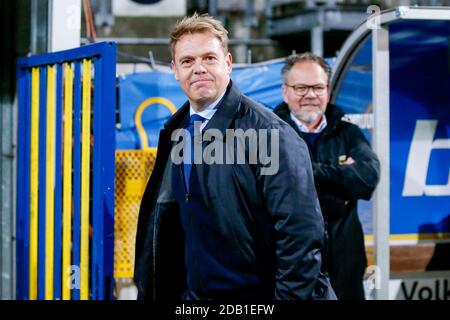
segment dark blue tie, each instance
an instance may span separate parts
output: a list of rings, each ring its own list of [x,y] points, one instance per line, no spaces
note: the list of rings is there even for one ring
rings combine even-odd
[[[191,139],[187,141],[186,148],[185,150],[190,150],[190,156],[189,154],[190,159],[186,159],[189,160],[184,162],[184,178],[187,190],[188,192],[189,190],[189,182],[192,165],[194,162],[194,135],[196,135],[200,134],[200,127],[197,123],[198,128],[195,131],[194,128],[195,122],[200,122],[203,123],[206,119],[197,114],[194,114],[190,116],[189,126],[186,129],[189,131]]]

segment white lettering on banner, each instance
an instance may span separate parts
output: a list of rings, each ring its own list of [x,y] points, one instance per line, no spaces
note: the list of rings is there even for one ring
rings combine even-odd
[[[450,149],[450,139],[437,139],[433,140],[438,122],[437,120],[417,120],[408,157],[404,185],[402,195],[405,196],[450,196],[450,168],[449,168],[447,184],[445,185],[427,185],[426,181],[430,158],[432,150],[437,149]]]
[[[420,283],[420,280],[410,281],[403,281],[401,284],[400,291],[397,296],[398,299],[413,300],[450,300],[450,293],[448,279],[437,279],[432,282],[430,281],[424,281],[425,285]]]
[[[391,278],[389,281],[389,300],[450,300],[450,271],[428,271],[426,272],[406,272],[398,274],[391,274]],[[367,300],[372,300],[376,299],[375,295],[376,289],[366,282],[371,280],[370,279],[364,280],[364,286],[365,296]],[[366,272],[365,277],[366,278],[368,274]]]
[[[362,129],[373,129],[374,127],[374,118],[373,113],[366,113],[364,114],[345,114],[341,119],[341,120],[352,123],[356,125]]]

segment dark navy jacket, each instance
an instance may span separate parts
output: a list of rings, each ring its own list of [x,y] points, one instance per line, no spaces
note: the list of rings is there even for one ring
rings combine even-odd
[[[362,199],[369,200],[379,180],[380,168],[379,160],[361,131],[357,126],[342,119],[344,112],[338,107],[332,104],[328,104],[326,112],[327,126],[316,141],[314,147],[309,147],[315,181],[323,215],[327,223],[328,235],[328,247],[325,267],[329,272],[332,285],[339,299],[364,299],[364,291],[362,281],[367,263],[364,244],[364,235],[357,211],[357,200]],[[287,104],[283,103],[274,108],[274,112],[293,127],[299,136],[306,140],[309,138],[301,131],[290,117],[290,112]],[[340,165],[340,158],[344,159],[351,156],[356,162],[351,165]]]
[[[324,238],[324,225],[314,184],[310,159],[306,146],[291,127],[271,112],[240,93],[238,89],[230,83],[226,93],[216,112],[203,131],[213,128],[219,130],[225,138],[227,129],[268,129],[279,129],[279,169],[275,175],[262,175],[264,165],[259,161],[255,164],[197,164],[192,174],[196,174],[204,204],[214,220],[211,225],[242,261],[242,265],[252,265],[251,271],[272,285],[271,299],[307,299],[322,298],[331,292],[328,279],[321,274],[321,249]],[[138,299],[169,300],[179,300],[186,289],[185,250],[184,235],[178,205],[173,196],[171,188],[172,165],[170,155],[173,144],[171,137],[174,130],[182,127],[182,123],[190,109],[187,102],[166,124],[160,135],[156,162],[141,203],[137,230],[134,280],[138,290]],[[224,294],[224,298],[232,298],[232,292],[250,292],[248,298],[252,300],[252,288],[230,288],[230,295]],[[204,149],[209,142],[203,142]],[[243,273],[250,271],[242,269]]]
[[[224,299],[231,298],[239,300],[251,298],[266,299],[271,299],[273,292],[273,281],[260,271],[260,267],[250,259],[243,259],[241,252],[236,250],[237,244],[229,239],[229,235],[217,231],[215,212],[211,212],[204,203],[194,166],[189,183],[189,191],[186,190],[182,169],[183,165],[174,164],[172,168],[172,191],[179,205],[181,221],[185,234],[185,264],[187,276],[187,291],[184,295],[183,299]],[[187,194],[189,195],[186,201]]]

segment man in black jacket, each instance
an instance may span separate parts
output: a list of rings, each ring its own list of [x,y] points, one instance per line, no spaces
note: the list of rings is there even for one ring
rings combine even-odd
[[[160,133],[156,163],[141,203],[136,241],[135,270],[134,279],[138,289],[138,299],[166,300],[237,299],[307,299],[335,297],[328,280],[321,272],[321,252],[325,231],[313,179],[311,164],[306,145],[300,138],[292,138],[295,133],[292,128],[269,111],[242,94],[229,78],[233,61],[227,47],[227,32],[218,21],[208,16],[195,14],[178,23],[171,35],[172,68],[188,100],[168,122]],[[181,136],[185,145],[178,143]]]
[[[292,126],[298,135],[307,143],[312,161],[314,178],[324,219],[326,223],[328,234],[327,245],[324,250],[324,268],[329,272],[331,283],[339,299],[364,299],[363,278],[367,264],[362,227],[357,214],[357,199],[370,199],[379,179],[379,161],[359,128],[355,125],[342,120],[344,113],[340,108],[329,103],[330,95],[329,84],[330,68],[324,59],[310,53],[289,56],[281,70],[283,81],[282,91],[284,102],[277,106],[274,111],[278,116]]]

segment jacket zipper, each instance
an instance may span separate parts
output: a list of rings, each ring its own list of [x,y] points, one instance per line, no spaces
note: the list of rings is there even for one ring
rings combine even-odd
[[[190,195],[188,191],[187,190],[186,182],[184,177],[184,170],[182,166],[180,164],[180,169],[182,180],[183,187],[185,194],[185,203],[188,204],[190,200]]]
[[[159,213],[159,208],[157,203],[156,206],[157,210],[155,212],[153,224],[153,272],[152,276],[153,284],[152,288],[153,290],[153,300],[156,300],[156,254],[157,246],[156,241],[157,243],[156,236],[157,238],[156,224]]]

